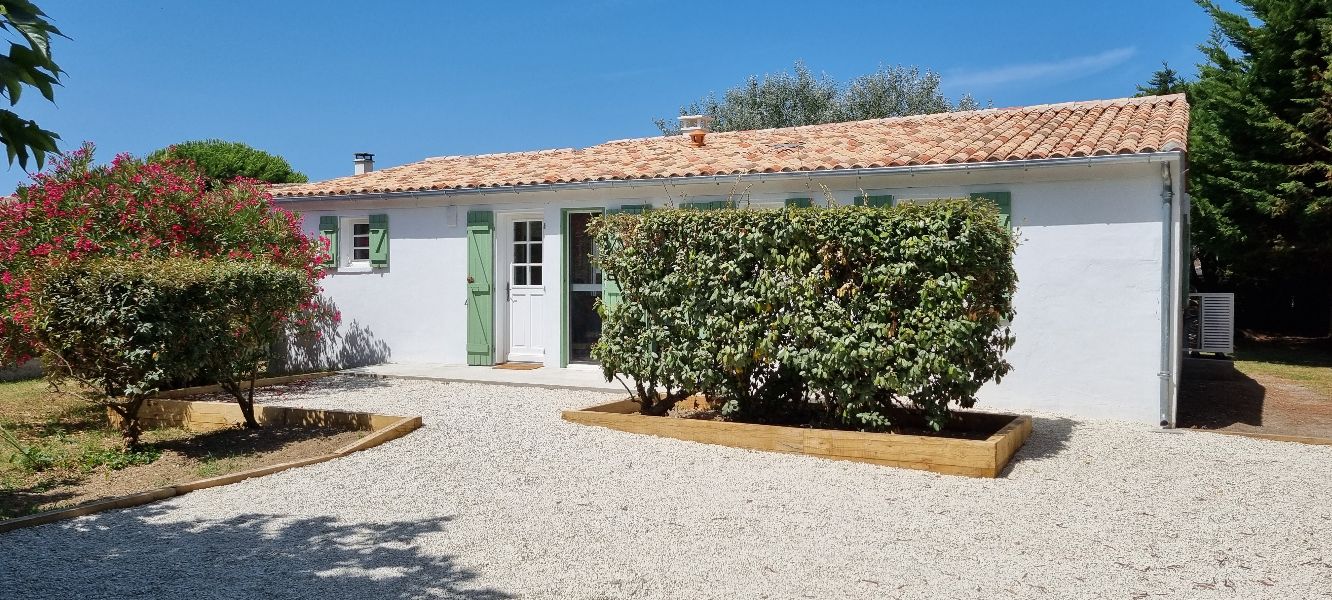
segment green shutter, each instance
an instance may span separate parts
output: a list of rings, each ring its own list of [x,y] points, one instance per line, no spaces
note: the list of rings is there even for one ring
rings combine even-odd
[[[492,211],[469,211],[467,219],[468,267],[468,281],[467,361],[469,365],[492,365],[494,361],[494,296],[493,264],[494,216]]]
[[[1000,214],[999,220],[1001,225],[1007,227],[1011,227],[1011,196],[1010,192],[982,192],[969,194],[972,201],[985,199],[991,202],[997,206]]]
[[[388,216],[384,214],[373,214],[368,216],[370,235],[370,262],[373,267],[384,268],[388,266],[389,254],[389,237]]]
[[[867,206],[873,208],[892,207],[894,197],[891,195],[884,195],[862,196],[859,195],[855,197],[853,204],[856,206]]]
[[[651,209],[651,204],[642,204],[640,205],[624,205],[614,212],[629,214],[643,214]]]
[[[329,240],[329,257],[323,266],[328,267],[335,267],[339,264],[338,259],[338,253],[339,249],[338,240],[339,217],[326,215],[320,217],[319,235]]]
[[[602,279],[602,302],[603,310],[609,310],[620,303],[622,299],[622,292],[617,282],[607,274],[603,272]],[[623,207],[615,209],[607,209],[604,214],[608,216],[625,212],[628,207]],[[695,203],[698,204],[707,204],[705,203]]]
[[[810,208],[812,205],[812,200],[809,198],[789,198],[785,200],[785,206],[789,208]]]

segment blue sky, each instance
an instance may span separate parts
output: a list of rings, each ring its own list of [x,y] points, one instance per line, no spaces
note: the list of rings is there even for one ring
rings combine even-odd
[[[1211,23],[1191,1],[1041,2],[708,2],[607,0],[588,2],[430,2],[287,0],[261,2],[37,0],[70,39],[55,41],[54,56],[67,73],[52,106],[35,93],[25,94],[16,110],[61,135],[66,149],[86,140],[97,143],[102,161],[119,152],[142,154],[178,141],[211,137],[239,141],[282,155],[314,180],[350,174],[353,152],[373,152],[380,167],[444,155],[587,146],[606,140],[655,135],[654,118],[674,115],[682,103],[736,84],[748,75],[787,70],[797,59],[842,81],[884,65],[914,65],[939,71],[950,98],[970,91],[979,101],[1008,106],[1128,96],[1163,60],[1191,75]],[[15,165],[1,174],[0,186],[8,191],[28,176]]]

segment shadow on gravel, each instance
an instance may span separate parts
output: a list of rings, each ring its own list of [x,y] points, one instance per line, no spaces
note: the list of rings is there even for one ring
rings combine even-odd
[[[1001,475],[1006,477],[1013,464],[1027,460],[1036,460],[1054,457],[1062,453],[1067,446],[1072,434],[1076,421],[1071,419],[1054,417],[1033,417],[1033,430],[1031,436],[1015,456]]]
[[[1231,360],[1203,359],[1190,358],[1184,360],[1178,400],[1177,426],[1185,428],[1219,429],[1238,424],[1258,427],[1263,425],[1263,415],[1267,392],[1263,385],[1237,369]]]
[[[339,374],[333,376],[308,379],[286,384],[269,385],[256,389],[256,402],[271,402],[281,401],[285,396],[310,393],[323,393],[350,392],[378,389],[391,386],[392,382],[385,378],[368,376]],[[191,399],[204,399],[228,402],[232,401],[231,396],[220,393],[214,393],[196,397]]]
[[[342,524],[331,517],[293,518],[262,514],[247,514],[228,519],[184,522],[154,522],[169,516],[171,509],[159,506],[124,512],[110,512],[88,519],[18,531],[3,536],[6,549],[0,556],[0,598],[188,598],[193,599],[234,598],[364,600],[440,597],[488,600],[515,597],[499,590],[468,586],[478,575],[455,564],[454,557],[427,555],[420,550],[420,538],[445,530],[449,517],[398,522]]]

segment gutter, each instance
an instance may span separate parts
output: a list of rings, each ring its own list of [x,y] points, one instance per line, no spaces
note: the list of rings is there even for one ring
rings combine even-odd
[[[1173,288],[1173,200],[1174,196],[1172,175],[1169,163],[1163,163],[1161,167],[1162,187],[1161,197],[1162,217],[1161,311],[1160,319],[1160,370],[1158,374],[1160,381],[1159,398],[1161,419],[1159,424],[1163,427],[1173,427],[1172,393],[1173,369],[1172,352],[1174,315]]]
[[[779,181],[807,179],[812,177],[827,178],[859,177],[883,175],[906,175],[999,170],[1008,170],[1085,165],[1163,163],[1180,160],[1183,153],[1176,151],[1161,152],[969,163],[844,169],[834,169],[700,176],[687,176],[577,182],[530,184],[473,188],[430,190],[411,190],[301,196],[275,196],[275,201],[287,203],[346,201],[369,199],[469,196],[474,195],[584,189],[614,189],[714,183],[718,185],[731,183],[737,180]]]

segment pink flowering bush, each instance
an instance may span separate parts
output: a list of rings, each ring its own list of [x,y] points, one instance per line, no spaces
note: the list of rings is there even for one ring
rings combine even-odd
[[[217,381],[240,402],[248,426],[256,427],[252,395],[243,392],[269,358],[269,350],[283,335],[332,317],[318,301],[327,241],[304,235],[299,218],[274,204],[263,183],[240,178],[210,186],[192,162],[173,160],[148,163],[120,154],[109,165],[94,166],[91,144],[63,157],[8,198],[0,199],[0,361],[13,365],[41,354],[53,385],[71,377],[99,393],[92,399],[120,413],[128,446],[138,443],[137,411],[144,398],[173,383],[197,378]]]
[[[93,165],[93,145],[88,144],[64,156],[8,198],[0,199],[0,360],[7,364],[23,363],[41,353],[34,334],[33,288],[42,275],[55,267],[102,257],[137,259],[179,257],[209,259],[257,260],[302,271],[309,286],[302,309],[313,309],[326,250],[325,242],[302,233],[299,217],[275,205],[260,181],[237,179],[208,191],[204,176],[188,161],[143,162],[121,153],[108,165]]]

